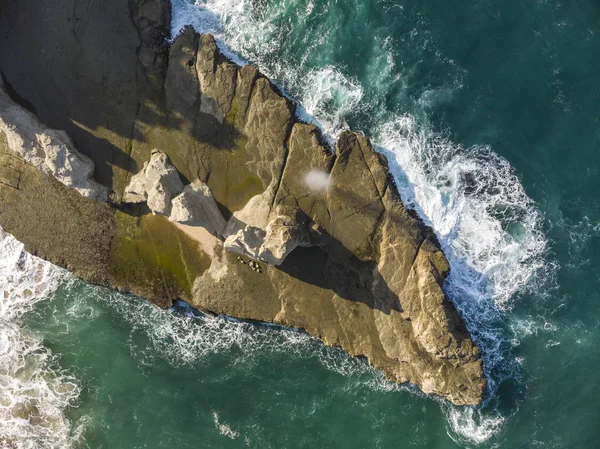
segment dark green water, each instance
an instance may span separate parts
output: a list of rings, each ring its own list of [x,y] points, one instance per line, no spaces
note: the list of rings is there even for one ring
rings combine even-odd
[[[199,30],[214,32],[228,53],[256,63],[302,104],[307,117],[319,123],[332,135],[347,127],[364,130],[387,156],[405,201],[413,204],[438,233],[453,268],[446,288],[482,349],[490,385],[486,402],[479,408],[456,408],[422,395],[412,389],[390,385],[364,364],[297,332],[228,321],[186,317],[190,311],[160,312],[144,302],[72,281],[16,321],[26,323],[23,336],[32,331],[57,358],[42,364],[65,384],[79,387],[56,403],[70,418],[64,439],[80,447],[107,448],[251,447],[256,448],[596,448],[600,417],[599,355],[600,323],[600,150],[600,4],[596,1],[521,1],[481,0],[460,5],[439,1],[311,0],[211,0],[194,5],[186,0],[175,0],[173,31],[190,22]]]

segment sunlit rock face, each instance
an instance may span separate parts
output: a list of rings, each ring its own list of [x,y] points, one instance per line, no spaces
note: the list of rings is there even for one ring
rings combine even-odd
[[[417,384],[421,389],[462,405],[481,403],[486,383],[479,351],[442,288],[450,267],[431,229],[401,202],[384,157],[375,151],[367,137],[349,131],[340,134],[333,152],[325,143],[318,128],[298,121],[295,105],[252,65],[240,67],[223,55],[211,35],[198,35],[189,27],[168,44],[169,15],[166,0],[134,1],[86,5],[86,21],[96,27],[80,26],[75,39],[70,26],[52,27],[33,9],[25,16],[36,33],[26,47],[13,40],[15,58],[28,57],[28,63],[8,67],[5,74],[14,89],[57,128],[66,130],[95,167],[58,145],[50,138],[35,139],[35,153],[18,149],[9,122],[12,110],[0,109],[5,124],[0,129],[0,154],[22,155],[14,166],[21,175],[18,188],[0,182],[0,225],[24,243],[28,250],[72,271],[85,280],[138,294],[165,308],[177,297],[207,312],[304,328],[307,332],[356,356],[363,356],[393,382]],[[39,52],[39,41],[62,42],[66,51]],[[66,0],[57,6],[56,14],[72,12],[81,0]],[[109,202],[94,201],[104,195],[91,194],[96,180],[108,194]],[[68,164],[45,163],[48,154],[63,155]],[[52,84],[44,81],[47,72],[61,74]],[[46,229],[53,229],[54,239],[48,241]],[[97,26],[106,31],[99,36]]]

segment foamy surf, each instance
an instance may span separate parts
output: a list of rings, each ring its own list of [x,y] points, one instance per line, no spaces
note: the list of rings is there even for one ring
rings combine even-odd
[[[80,390],[77,380],[60,369],[57,359],[43,344],[39,337],[28,332],[23,326],[23,316],[32,310],[35,304],[52,294],[66,275],[64,271],[25,252],[22,245],[0,227],[0,424],[0,446],[14,449],[71,448],[77,439],[75,430],[65,414],[68,408],[76,404]]]
[[[118,316],[127,321],[131,334],[140,333],[146,337],[142,339],[130,338],[131,344],[130,348],[132,356],[142,364],[153,366],[157,358],[167,361],[172,367],[191,366],[204,363],[212,355],[235,351],[237,355],[236,363],[252,364],[257,354],[283,354],[298,359],[315,359],[326,369],[343,375],[374,374],[379,382],[388,383],[380,373],[361,360],[351,357],[340,349],[327,347],[322,342],[303,331],[269,324],[261,324],[220,316],[212,316],[204,314],[179,301],[167,312],[139,298],[126,296],[100,287],[85,286],[85,294],[78,294],[68,298],[76,318],[88,314],[89,299],[106,305],[117,312]]]
[[[447,434],[458,444],[467,444],[471,443],[480,444],[485,442],[500,431],[502,426],[506,419],[499,415],[495,415],[483,414],[477,409],[470,407],[462,409],[449,407],[446,413],[451,431]]]
[[[458,442],[480,444],[499,434],[507,417],[493,410],[495,390],[502,381],[518,377],[520,365],[511,355],[512,342],[502,325],[508,318],[516,297],[527,288],[534,288],[538,277],[547,267],[544,255],[547,244],[541,229],[542,219],[507,162],[485,147],[464,148],[444,138],[419,117],[380,110],[365,97],[366,88],[340,68],[325,59],[321,67],[304,67],[304,61],[287,60],[277,38],[285,32],[274,22],[286,4],[256,12],[249,1],[238,0],[195,2],[174,0],[173,33],[189,22],[199,31],[215,33],[225,53],[239,61],[250,60],[258,64],[265,73],[275,79],[302,103],[307,118],[320,124],[332,137],[347,127],[347,119],[358,110],[370,112],[376,123],[368,132],[380,150],[387,155],[404,201],[413,205],[436,231],[453,268],[446,291],[459,308],[483,353],[490,386],[486,409],[445,407],[449,434]],[[46,447],[69,447],[72,443],[72,428],[64,413],[78,398],[77,383],[62,372],[51,353],[21,327],[22,316],[55,288],[61,271],[24,253],[21,245],[5,234],[1,234],[0,254],[8,256],[1,261],[2,289],[0,344],[2,394],[0,418],[10,424],[0,431],[1,443],[19,441],[19,448],[39,447],[39,441],[48,442]],[[348,376],[358,376],[371,371],[367,365],[336,350],[325,347],[301,332],[284,331],[218,318],[185,319],[175,314],[167,314],[143,302],[128,303],[99,288],[96,293],[126,317],[133,329],[141,329],[149,335],[149,348],[131,348],[142,362],[151,363],[158,353],[175,364],[197,363],[209,354],[241,347],[248,359],[256,351],[281,351],[296,357],[316,357],[327,368]],[[374,65],[374,75],[380,74],[378,91],[395,79],[389,53],[384,52]],[[374,389],[396,391],[399,387],[376,375],[368,375],[367,383]],[[297,22],[318,13],[308,1],[306,10],[297,11]],[[308,53],[329,37],[322,34],[315,43],[313,34],[305,42]],[[424,112],[436,95],[429,94],[421,102]],[[89,312],[73,307],[72,314],[84,314]]]
[[[239,63],[251,60],[301,103],[300,117],[320,125],[328,135],[334,136],[347,127],[347,119],[359,111],[371,116],[374,126],[365,130],[372,138],[378,150],[387,155],[391,169],[404,201],[418,210],[427,223],[435,229],[451,265],[451,273],[446,285],[446,292],[459,309],[482,352],[489,385],[485,408],[447,408],[448,432],[458,441],[480,444],[499,433],[506,418],[493,409],[498,385],[508,379],[519,381],[521,365],[511,354],[515,336],[507,335],[504,324],[510,320],[510,312],[519,296],[526,291],[535,291],[545,283],[553,267],[546,261],[547,239],[542,231],[543,217],[527,195],[509,163],[485,146],[465,148],[445,138],[427,123],[427,112],[433,103],[444,100],[460,83],[462,70],[449,60],[459,77],[444,91],[427,91],[417,102],[416,117],[384,110],[382,106],[364,95],[365,89],[359,82],[344,74],[344,68],[333,66],[324,53],[321,66],[309,66],[305,61],[315,52],[327,52],[323,46],[336,24],[307,36],[290,36],[294,28],[319,15],[327,15],[327,9],[317,11],[311,1],[297,3],[279,2],[254,8],[253,2],[244,0],[206,0],[200,1],[174,0],[172,31],[173,37],[186,25],[192,25],[197,31],[215,34],[222,51]],[[388,85],[398,80],[404,88],[411,83],[411,67],[394,68],[394,57],[388,49],[390,42],[386,40],[377,44],[380,49],[368,65],[374,85],[371,90],[385,93]],[[286,39],[297,48],[299,44],[306,48],[304,55],[293,61],[283,43]],[[286,21],[277,21],[281,17],[294,18]]]

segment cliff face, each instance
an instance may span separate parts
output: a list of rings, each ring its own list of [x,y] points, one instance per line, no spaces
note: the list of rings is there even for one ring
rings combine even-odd
[[[213,38],[187,29],[168,47],[165,43],[170,17],[168,2],[159,0],[132,0],[125,2],[66,0],[58,6],[48,0],[35,5],[0,3],[0,63],[6,93],[0,93],[0,225],[24,243],[29,251],[65,267],[85,280],[141,295],[165,308],[177,297],[205,311],[302,328],[331,345],[338,345],[351,354],[364,356],[394,382],[410,382],[458,404],[479,404],[485,387],[480,354],[458,314],[441,289],[449,267],[432,231],[403,205],[387,169],[387,160],[374,151],[367,137],[346,131],[338,139],[334,155],[323,143],[318,129],[295,118],[295,104],[286,98],[253,66],[237,66],[220,53]],[[54,171],[38,160],[49,153],[42,134],[60,135],[64,157],[53,157]],[[87,194],[79,186],[98,188],[98,194]],[[82,172],[74,184],[68,175]]]

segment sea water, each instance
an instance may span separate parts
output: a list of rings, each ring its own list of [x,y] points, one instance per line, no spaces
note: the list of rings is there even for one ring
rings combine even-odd
[[[403,199],[435,229],[452,268],[445,287],[482,351],[489,384],[484,403],[478,407],[456,407],[420,393],[416,388],[391,384],[361,361],[324,346],[304,332],[204,316],[181,305],[166,313],[141,300],[84,284],[62,271],[27,254],[11,236],[1,234],[0,383],[1,447],[161,448],[165,447],[346,448],[595,448],[600,421],[599,352],[594,345],[599,338],[600,184],[600,89],[597,58],[600,48],[600,4],[590,0],[575,2],[528,0],[519,3],[485,0],[458,5],[440,1],[354,0],[173,0],[173,38],[186,24],[215,35],[222,50],[239,63],[255,63],[300,105],[301,118],[320,125],[332,139],[344,129],[363,130],[387,158]]]

